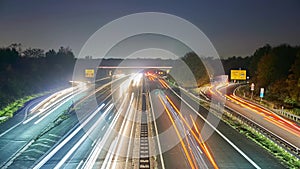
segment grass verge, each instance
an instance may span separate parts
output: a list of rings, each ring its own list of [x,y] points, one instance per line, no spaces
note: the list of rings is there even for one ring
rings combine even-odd
[[[39,93],[41,94],[30,95],[32,96],[27,96],[17,100],[12,103],[11,103],[5,107],[1,110],[0,111],[0,123],[2,123],[9,119],[9,118],[13,117],[14,113],[22,107],[23,107],[25,103],[33,99],[41,96],[45,94],[46,93]]]
[[[222,119],[221,120],[233,128],[237,131],[253,141],[258,145],[263,148],[271,154],[277,159],[285,166],[288,168],[295,169],[299,169],[300,167],[300,160],[292,154],[288,152],[272,140],[267,137],[243,122],[239,119],[233,116],[228,112],[224,112],[222,115]],[[205,104],[205,103],[200,101],[199,104],[209,109],[209,105]],[[217,115],[219,113],[215,112],[216,116]],[[191,97],[192,99],[196,101],[196,100]]]
[[[247,125],[237,118],[233,116],[231,116],[227,113],[224,113],[222,119],[224,122],[236,130],[240,133],[244,135],[269,152],[283,164],[288,168],[295,169],[299,169],[300,167],[300,163],[299,159],[290,153],[288,152],[273,141],[264,135]]]

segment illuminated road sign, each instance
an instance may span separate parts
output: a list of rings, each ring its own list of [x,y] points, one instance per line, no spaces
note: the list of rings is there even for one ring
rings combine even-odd
[[[260,88],[260,98],[263,98],[264,96],[264,88]]]
[[[94,69],[85,69],[85,77],[92,78],[94,77]]]
[[[246,70],[231,70],[230,76],[231,80],[246,80]]]

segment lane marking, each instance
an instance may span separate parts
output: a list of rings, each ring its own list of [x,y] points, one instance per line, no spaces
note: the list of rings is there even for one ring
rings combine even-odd
[[[35,165],[33,169],[38,169],[42,167],[51,157],[55,154],[68,142],[85,126],[99,111],[103,108],[105,104],[104,103],[95,111],[94,111],[92,115],[86,120],[74,131],[65,139],[57,146],[50,152],[36,165]]]
[[[27,117],[28,109],[34,104],[40,100],[36,100],[34,101],[27,106],[25,110],[25,112],[24,119],[20,122],[10,128],[4,132],[0,134],[0,138],[1,137],[9,132],[18,126],[23,123],[23,122],[26,118]]]
[[[96,145],[88,157],[85,161],[83,165],[83,168],[93,168],[93,166],[102,149],[107,141],[110,134],[117,122],[122,111],[123,111],[123,107],[125,103],[125,101],[128,95],[128,93],[126,93],[126,94],[120,106],[120,107],[112,121],[108,129],[102,139],[97,141]]]
[[[99,123],[103,121],[102,120],[106,115],[108,112],[112,110],[113,106],[112,103],[103,113],[101,116],[93,125],[84,135],[68,152],[59,162],[59,163],[53,168],[58,169],[63,166],[63,165],[69,158],[78,148],[88,137],[92,131],[96,128]]]
[[[251,164],[257,169],[261,169],[261,167],[260,167],[250,158],[241,150],[225,136],[209,122],[200,114],[190,105],[180,96],[171,88],[169,87],[170,90],[179,98],[190,108],[203,120],[213,129],[226,141],[238,152]]]
[[[152,114],[154,125],[155,130],[156,134],[156,135],[158,146],[160,157],[160,158],[162,169],[165,169],[164,159],[163,159],[161,147],[159,136],[159,135],[156,122],[155,117],[156,117],[154,113],[153,104],[151,96],[151,93],[149,93],[149,97],[150,103]]]
[[[116,155],[119,155],[122,147],[123,141],[124,143],[124,139],[125,135],[124,137],[119,133],[121,132],[125,134],[125,133],[127,130],[128,125],[127,125],[129,122],[128,118],[130,114],[129,112],[132,112],[129,110],[132,110],[132,103],[134,99],[134,94],[132,91],[131,99],[129,103],[128,107],[126,111],[124,119],[121,125],[121,127],[118,134],[116,142],[117,145],[118,143],[118,149],[117,147]],[[116,159],[114,161],[112,167],[113,169],[116,168],[118,156],[115,156]],[[109,161],[109,166],[111,165],[111,161]]]
[[[136,108],[134,112],[134,116],[132,120],[132,125],[130,133],[129,142],[127,151],[126,160],[126,164],[128,163],[130,153],[131,145],[133,138],[132,140],[133,134],[135,123],[136,116],[137,110],[137,106],[136,104]],[[125,169],[127,169],[127,166],[129,165],[126,165],[125,164]]]
[[[82,159],[76,168],[77,169],[79,169],[83,163],[83,161]]]

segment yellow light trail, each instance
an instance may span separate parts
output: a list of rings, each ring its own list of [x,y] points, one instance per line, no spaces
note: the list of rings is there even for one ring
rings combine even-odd
[[[218,167],[211,155],[209,150],[204,141],[194,120],[190,114],[190,117],[192,121],[194,127],[197,132],[197,133],[199,136],[201,140],[203,147],[200,147],[204,150],[205,154],[208,154],[209,156],[210,161],[214,161],[213,165],[214,165],[215,168],[219,168]]]
[[[196,140],[199,144],[202,149],[215,169],[218,169],[219,168],[216,163],[214,159],[208,149],[202,138],[200,132],[199,135],[201,139],[201,142],[199,139],[196,134],[192,129],[185,119],[182,115],[181,113],[175,105],[170,99],[167,95],[166,97],[168,101],[175,110],[179,115],[181,119],[182,119],[184,123],[189,129]]]
[[[189,154],[183,141],[182,142],[182,138],[173,119],[170,113],[165,104],[162,100],[161,96],[159,95],[158,94],[159,99],[167,113],[170,120],[173,125],[177,135],[180,140],[181,145],[184,151],[189,163],[191,167],[191,168],[195,169],[195,167],[191,158]]]
[[[278,115],[268,111],[255,105],[250,103],[243,100],[239,100],[236,96],[230,96],[241,102],[257,110],[259,110],[277,119],[279,119],[290,125],[292,125],[292,127],[294,127],[299,131],[300,129],[296,124],[288,120],[283,118]]]
[[[208,149],[202,138],[200,132],[199,135],[201,139],[201,142],[195,133],[191,128],[189,124],[186,121],[178,109],[168,96],[166,94],[166,97],[168,101],[178,114],[185,124],[189,129],[196,140],[204,152],[215,169],[218,169],[219,168],[216,163],[214,159]],[[168,84],[163,80],[162,80],[168,88],[170,88]]]
[[[186,141],[188,145],[190,153],[192,157],[193,163],[194,163],[196,168],[198,169],[197,163],[194,155],[190,146],[190,144],[188,138],[189,137],[185,137]],[[187,135],[185,129],[184,132],[185,136]]]
[[[267,119],[268,116],[266,116],[266,114],[274,118],[278,120],[279,118],[268,112],[265,112],[265,110],[264,110],[260,108],[256,109],[252,107],[254,106],[253,104],[250,108],[249,102],[248,104],[243,103],[239,100],[235,98],[234,98],[231,96],[225,95],[227,98],[237,103],[243,107],[244,107],[251,110],[252,111],[258,114],[259,114],[264,117],[264,119],[277,126],[299,137],[300,137],[300,135],[298,133],[299,131],[294,129],[294,127],[298,128],[296,126],[292,125],[293,128],[292,128],[289,126],[281,124],[279,126],[279,123],[278,123],[273,120]],[[264,112],[266,113],[262,113],[258,111],[262,111]]]
[[[167,89],[168,87],[164,84],[166,83],[162,83],[164,82],[160,79],[158,79],[162,86]]]

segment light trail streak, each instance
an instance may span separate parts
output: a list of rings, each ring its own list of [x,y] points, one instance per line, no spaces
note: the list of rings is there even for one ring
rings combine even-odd
[[[67,137],[59,144],[41,160],[38,164],[33,167],[34,169],[38,169],[42,167],[51,157],[55,154],[67,143],[83,128],[84,128],[89,121],[105,106],[104,102],[97,110],[93,112],[91,116],[87,119]],[[113,106],[112,103],[109,107]]]
[[[161,164],[161,168],[164,169],[165,169],[164,159],[163,159],[161,147],[159,136],[158,136],[159,134],[156,121],[155,118],[156,117],[154,113],[154,111],[152,99],[150,92],[149,95],[149,99],[151,107],[151,111],[154,125],[156,136],[157,142],[159,153]]]
[[[57,104],[65,99],[68,99],[62,103],[65,103],[70,100],[72,99],[71,95],[75,96],[79,94],[81,92],[79,91],[74,91],[64,96],[50,105],[46,106],[48,107],[44,109],[39,108],[40,111],[24,121],[23,124],[26,124],[38,116],[42,114],[46,111],[53,106]],[[54,110],[55,109],[57,109],[62,105],[64,104],[60,104],[59,106],[56,106],[56,108],[52,109],[50,112],[53,112]],[[30,110],[32,112],[37,110],[37,108],[34,108]],[[43,103],[44,104],[43,102],[46,100],[46,101],[49,99],[46,99],[40,103],[39,104]],[[45,115],[51,114],[49,113]],[[36,105],[35,107],[37,107]],[[41,107],[40,105],[39,107]]]
[[[197,130],[199,135],[201,139],[200,141],[196,134],[192,129],[191,126],[190,126],[182,115],[181,113],[175,105],[166,94],[166,97],[168,101],[175,110],[179,115],[181,119],[182,119],[184,123],[189,129],[196,140],[197,141],[204,152],[215,169],[218,169],[219,168],[216,163],[214,159],[208,149],[202,138],[200,133],[199,132],[197,128]]]
[[[103,119],[107,114],[111,109],[112,111],[113,105],[110,105],[101,116],[93,125],[84,135],[68,152],[59,162],[54,168],[57,169],[62,167],[63,165],[69,158],[78,148],[88,137],[95,129],[100,123],[101,121],[102,123]]]
[[[273,113],[274,112],[267,111],[267,110],[262,108],[250,103],[240,99],[239,98],[235,96],[230,96],[241,102],[253,108],[253,109],[261,111],[270,116],[274,117],[274,118],[279,120],[279,119],[283,121],[283,122],[289,124],[287,125],[291,125],[294,128],[299,131],[300,129],[300,127],[298,126],[294,123],[288,120],[283,118],[278,115]]]
[[[170,120],[172,124],[173,125],[177,135],[180,140],[181,145],[184,151],[189,163],[191,167],[191,168],[195,169],[195,167],[191,158],[189,154],[183,141],[182,142],[182,138],[174,121],[171,114],[167,108],[160,95],[158,95],[159,99],[167,113]]]
[[[100,66],[97,68],[104,69],[170,69],[173,67],[171,66]]]
[[[103,148],[107,142],[111,133],[116,125],[118,120],[120,116],[122,111],[123,111],[123,107],[125,103],[126,99],[128,95],[128,93],[127,92],[123,100],[119,109],[116,114],[102,139],[103,140],[98,140],[94,148],[87,159],[83,165],[83,168],[89,169],[93,168],[94,165],[97,159],[97,158],[103,149]]]
[[[129,124],[130,122],[129,116],[131,115],[131,116],[133,115],[129,113],[132,109],[133,107],[134,93],[132,93],[130,102],[129,103],[128,107],[125,114],[124,119],[122,122],[118,135],[116,138],[117,149],[114,149],[114,151],[110,153],[114,154],[112,153],[117,152],[114,155],[114,161],[111,168],[116,168],[118,159],[119,158],[118,155],[120,155],[121,150],[124,143],[123,143],[126,136],[125,135],[126,132]],[[111,161],[109,161],[110,166],[111,165]]]
[[[160,83],[163,87],[167,89],[168,87],[164,84],[166,83],[162,83],[164,82],[160,79],[158,79]]]
[[[169,87],[169,88],[173,93],[174,94],[183,102],[194,112],[207,124],[220,136],[230,145],[241,155],[250,163],[256,168],[259,169],[262,168],[259,166],[250,158],[240,149],[232,142],[225,136],[215,127],[196,110],[184,99],[176,93],[173,89]]]
[[[189,141],[188,137],[184,127],[183,125],[184,130],[182,131],[184,131],[184,135],[187,136],[186,138],[185,136],[186,141],[188,145],[189,150],[192,157],[192,160],[194,164],[196,169],[198,169],[197,163],[194,155],[191,147]]]
[[[254,105],[247,103],[242,103],[244,102],[236,98],[234,98],[231,94],[230,96],[226,95],[225,95],[227,98],[242,106],[243,107],[248,109],[264,117],[264,119],[277,126],[299,137],[300,137],[299,130],[297,126],[293,125],[289,124],[291,123],[287,123],[285,122],[287,121],[281,118],[278,118],[278,116],[271,113]],[[270,116],[277,120],[281,120],[286,123],[279,123],[277,121],[271,120],[267,117]]]
[[[92,96],[101,90],[112,84],[121,79],[122,78],[118,78],[118,79],[113,80],[107,83],[102,86],[97,88],[94,92],[85,97],[75,104],[74,107],[76,107],[80,104],[86,100],[90,97]],[[113,89],[115,90],[110,93],[114,93],[114,91],[115,91],[119,88],[115,88],[117,89]],[[123,82],[122,83],[121,85],[126,82],[127,81]],[[120,88],[120,85],[119,86]]]

